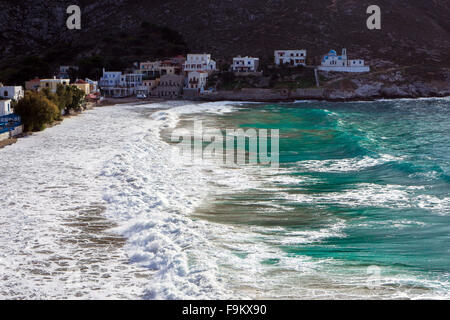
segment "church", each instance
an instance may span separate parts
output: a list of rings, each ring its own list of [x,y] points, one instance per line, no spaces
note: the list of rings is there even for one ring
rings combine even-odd
[[[322,71],[347,72],[356,72],[354,73],[369,72],[371,67],[365,65],[363,60],[359,59],[355,60],[348,60],[347,55],[347,50],[344,48],[341,55],[337,55],[336,50],[330,50],[330,52],[323,57],[321,64],[318,69]]]

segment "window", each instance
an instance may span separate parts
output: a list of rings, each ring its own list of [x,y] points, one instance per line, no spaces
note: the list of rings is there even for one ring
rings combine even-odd
[[[4,96],[7,97],[8,95],[8,91],[4,91]]]

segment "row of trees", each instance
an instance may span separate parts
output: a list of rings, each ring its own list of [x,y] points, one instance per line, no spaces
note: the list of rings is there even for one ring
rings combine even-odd
[[[26,131],[40,131],[53,122],[62,120],[62,115],[70,113],[72,111],[80,111],[83,106],[85,94],[83,91],[74,86],[68,86],[58,85],[56,93],[51,92],[47,87],[39,92],[27,91],[24,98],[18,101],[14,106],[14,112],[21,117],[25,132]]]

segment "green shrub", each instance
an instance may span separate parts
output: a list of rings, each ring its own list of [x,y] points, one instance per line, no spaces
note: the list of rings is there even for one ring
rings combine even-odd
[[[14,110],[21,118],[25,131],[40,131],[45,129],[46,125],[51,124],[60,117],[60,111],[56,104],[48,99],[44,93],[27,91],[23,99],[19,100]]]

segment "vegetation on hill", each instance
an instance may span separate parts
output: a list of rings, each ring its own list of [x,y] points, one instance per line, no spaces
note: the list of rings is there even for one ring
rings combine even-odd
[[[233,72],[227,71],[212,75],[208,78],[208,82],[207,86],[220,90],[234,90],[244,88],[268,88],[299,89],[315,87],[315,82],[314,69],[301,66],[297,67],[282,66],[278,67],[270,66],[264,66],[261,75],[254,75],[236,76]]]

